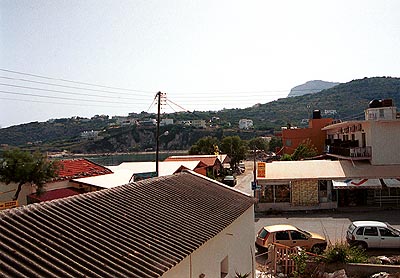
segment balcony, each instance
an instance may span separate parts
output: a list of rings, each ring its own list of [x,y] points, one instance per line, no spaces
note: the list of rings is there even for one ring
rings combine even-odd
[[[343,159],[362,160],[370,160],[372,156],[372,150],[371,146],[362,147],[358,147],[358,141],[345,141],[341,142],[335,142],[330,144],[326,144],[325,149],[326,154],[334,157]]]

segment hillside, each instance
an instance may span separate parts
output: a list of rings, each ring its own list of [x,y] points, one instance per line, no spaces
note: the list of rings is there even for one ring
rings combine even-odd
[[[329,89],[340,84],[341,83],[334,82],[330,82],[319,80],[312,80],[314,81],[309,81],[301,85],[299,85],[291,89],[290,94],[289,92],[288,97],[292,97],[315,93],[319,92],[326,89]]]
[[[174,125],[163,127],[161,132],[168,130],[169,134],[160,138],[160,149],[177,150],[187,149],[202,136],[214,136],[218,138],[231,135],[238,135],[243,139],[248,139],[261,135],[272,135],[277,130],[289,123],[293,126],[304,126],[304,119],[308,119],[314,109],[321,110],[323,117],[326,111],[336,112],[326,116],[346,120],[363,119],[363,113],[372,99],[379,99],[392,98],[395,104],[400,105],[400,78],[382,77],[376,77],[350,81],[318,93],[280,99],[264,104],[258,104],[245,109],[226,109],[215,112],[206,111],[200,112],[164,114],[162,118],[171,118],[175,120],[187,120],[202,119],[208,121],[214,117],[219,119],[215,126],[204,129],[199,129]],[[50,122],[39,123],[37,122],[0,129],[0,144],[7,144],[13,146],[21,146],[33,149],[38,148],[42,150],[56,151],[65,149],[77,152],[103,152],[142,151],[155,146],[155,127],[132,127],[109,128],[111,121],[108,117],[94,117],[90,119],[75,118],[67,119],[60,119]],[[98,130],[102,139],[94,141],[81,142],[79,133],[90,130]],[[239,131],[237,127],[239,119],[253,119],[255,130],[251,131]],[[155,118],[155,114],[135,114],[139,118]]]

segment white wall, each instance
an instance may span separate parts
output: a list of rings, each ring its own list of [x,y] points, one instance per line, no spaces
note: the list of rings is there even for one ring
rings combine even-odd
[[[228,257],[229,274],[225,277],[234,277],[236,271],[243,274],[249,272],[253,274],[255,270],[255,248],[254,213],[254,207],[252,206],[240,217],[215,237],[207,242],[176,266],[164,274],[162,278],[199,278],[201,274],[205,274],[204,278],[219,278],[221,274],[221,263],[227,255]]]
[[[400,120],[394,121],[383,121],[371,122],[372,128],[371,127],[372,152],[372,156],[371,165],[379,165],[400,164]]]
[[[12,200],[18,186],[18,184],[12,183],[11,183],[7,185],[4,183],[0,183],[0,196],[0,202],[10,201]],[[36,192],[36,187],[29,184],[26,184],[22,186],[17,202],[18,201],[19,206],[25,205],[27,204],[27,200],[26,196],[28,195]],[[69,187],[69,182],[70,181],[66,180],[64,181],[46,184],[44,188],[45,188],[46,191],[63,188]]]

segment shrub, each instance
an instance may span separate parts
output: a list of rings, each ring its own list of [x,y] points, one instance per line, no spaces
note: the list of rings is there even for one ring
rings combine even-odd
[[[323,255],[326,259],[325,258],[326,262],[331,263],[361,263],[366,262],[368,258],[363,250],[355,247],[351,247],[346,244],[342,243],[336,243],[336,244],[329,246],[325,251]]]

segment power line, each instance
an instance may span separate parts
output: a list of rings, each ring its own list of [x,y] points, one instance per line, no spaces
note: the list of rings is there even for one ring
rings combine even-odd
[[[27,73],[16,71],[11,70],[3,69],[0,68],[0,71],[29,76],[46,79],[51,80],[66,82],[84,85],[93,86],[103,88],[120,90],[136,92],[153,93],[155,92],[150,91],[131,89],[127,88],[115,87],[100,85],[91,83],[76,81],[66,79],[56,78],[39,75]]]
[[[122,92],[118,92],[103,90],[93,89],[81,87],[72,86],[56,84],[52,83],[36,81],[27,79],[18,78],[14,78],[2,76],[0,76],[0,78],[11,80],[27,82],[38,84],[54,86],[66,88],[70,88],[75,89],[90,91],[99,92],[103,92],[111,94],[119,95],[123,94]]]
[[[18,88],[26,89],[43,91],[50,92],[54,92],[64,94],[74,95],[89,96],[94,97],[111,98],[115,98],[110,96],[98,95],[91,94],[79,93],[69,92],[57,90],[48,89],[33,87],[16,85],[4,83],[0,83],[0,85]],[[118,99],[128,99],[135,100],[138,98],[126,97],[118,97]]]
[[[38,97],[43,98],[59,99],[68,100],[80,101],[89,102],[111,103],[120,104],[140,104],[138,103],[119,102],[111,101],[91,100],[85,99],[68,98],[64,97],[48,96],[47,96],[31,94],[27,93],[21,93],[4,91],[0,90],[0,93],[17,95],[30,96]]]
[[[123,106],[117,105],[119,106],[101,105],[90,104],[72,103],[65,103],[45,101],[33,100],[20,99],[12,98],[8,98],[0,97],[0,99],[5,100],[19,101],[23,102],[27,102],[32,103],[30,102],[39,103],[50,104],[63,105],[76,106],[80,106],[89,107],[87,106],[94,107],[98,107],[115,108],[119,108]],[[131,106],[126,106],[126,108],[129,108]]]

